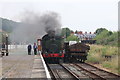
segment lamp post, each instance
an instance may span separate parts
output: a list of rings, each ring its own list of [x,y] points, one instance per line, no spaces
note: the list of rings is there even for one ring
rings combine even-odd
[[[9,53],[8,50],[8,34],[6,34],[6,55],[7,57]]]

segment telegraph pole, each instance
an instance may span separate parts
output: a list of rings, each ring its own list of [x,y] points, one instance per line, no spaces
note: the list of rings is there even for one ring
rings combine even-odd
[[[7,57],[9,53],[8,50],[8,34],[6,34],[6,55]]]

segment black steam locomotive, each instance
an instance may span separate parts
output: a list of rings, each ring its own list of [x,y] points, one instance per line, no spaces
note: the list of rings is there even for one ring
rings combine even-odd
[[[42,37],[42,42],[41,40],[42,48],[42,53],[44,60],[48,63],[52,63],[67,62],[72,62],[79,61],[84,62],[87,58],[87,52],[89,51],[90,47],[82,43],[78,43],[71,45],[69,45],[69,42],[63,42],[63,40],[61,36],[54,35],[56,34],[54,33],[56,32],[52,31]]]
[[[62,59],[63,61],[64,55],[62,48],[62,40],[61,36],[56,36],[54,31],[50,31],[50,32],[42,37],[42,54],[46,62],[51,63],[59,63]]]

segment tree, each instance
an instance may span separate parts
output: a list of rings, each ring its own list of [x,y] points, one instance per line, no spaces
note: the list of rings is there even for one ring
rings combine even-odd
[[[118,46],[118,32],[114,32],[106,30],[101,31],[98,35],[95,35],[97,36],[93,39],[95,39],[97,44],[105,45]],[[97,28],[97,30],[98,30],[98,29]]]
[[[105,30],[109,31],[108,30],[104,28],[100,28],[95,31],[96,35],[98,35]]]
[[[61,35],[66,37],[66,39],[69,35],[70,37],[71,32],[69,28],[62,28],[62,32]]]
[[[67,37],[66,41],[79,41],[79,38],[78,37],[74,35],[69,35],[71,36]]]
[[[76,34],[79,32],[76,30],[75,33]]]

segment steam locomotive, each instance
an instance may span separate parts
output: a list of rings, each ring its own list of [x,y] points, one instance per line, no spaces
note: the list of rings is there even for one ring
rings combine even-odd
[[[61,36],[57,36],[55,35],[55,31],[50,31],[50,32],[42,37],[42,42],[41,40],[42,48],[42,54],[45,61],[49,63],[57,63],[63,60],[64,56],[64,54],[62,48],[62,40]]]
[[[87,52],[89,51],[90,47],[87,45],[81,43],[77,43],[72,45],[69,45],[69,42],[63,42],[63,40],[61,36],[59,36],[55,35],[55,31],[52,31],[42,37],[41,46],[42,44],[42,53],[44,60],[48,63],[52,63],[67,62],[72,62],[79,61],[84,62],[87,58]]]

